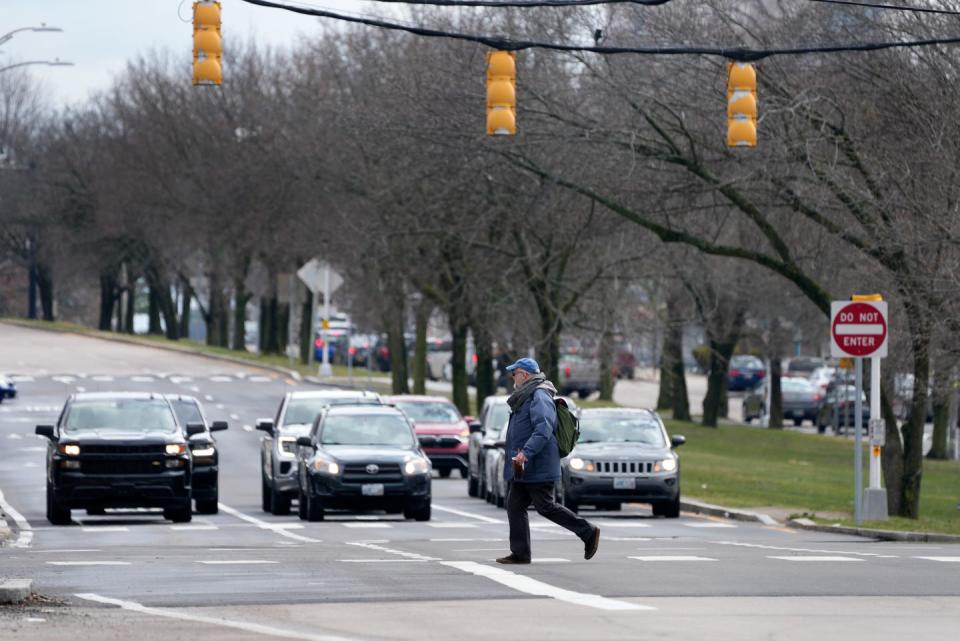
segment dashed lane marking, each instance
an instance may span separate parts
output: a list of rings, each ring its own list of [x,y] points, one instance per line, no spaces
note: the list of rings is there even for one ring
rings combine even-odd
[[[130,532],[129,527],[123,526],[85,526],[81,527],[81,532],[95,532],[99,533],[110,532]]]
[[[423,563],[429,561],[426,559],[421,559],[390,558],[386,559],[340,559],[339,562],[346,563]]]
[[[700,522],[696,523],[683,523],[683,525],[687,527],[698,528],[737,528],[737,525],[733,524],[726,523],[710,522]]]
[[[610,611],[621,611],[656,610],[652,606],[630,603],[592,594],[581,593],[557,587],[524,575],[519,574],[502,569],[470,561],[458,562],[452,561],[440,563],[446,566],[486,578],[523,593],[551,598],[577,605]]]
[[[110,382],[114,381],[114,377],[109,375],[96,375],[91,377],[91,380],[99,382]]]
[[[264,521],[248,515],[222,503],[219,503],[219,508],[223,511],[235,517],[253,524],[263,529],[270,530],[277,534],[297,541],[309,543],[320,543],[320,540],[287,531],[282,524],[276,524]]]
[[[169,379],[170,382],[176,384],[180,384],[188,382],[192,382],[193,379],[191,377],[183,376],[171,376]]]
[[[776,546],[733,541],[711,541],[711,543],[719,545],[728,545],[732,546],[754,548],[768,550],[791,552],[829,554],[827,555],[837,554],[867,557],[888,558],[898,558],[897,556],[874,553],[859,552],[843,550],[843,551],[834,550],[788,547]]]
[[[76,597],[86,600],[119,607],[133,612],[181,620],[230,628],[269,636],[307,641],[358,641],[360,639],[339,635],[306,633],[282,628],[218,617],[189,613],[179,610],[149,607],[132,601],[126,601],[103,596],[92,593],[76,593]]]
[[[23,438],[18,434],[12,433],[8,435],[8,439],[10,439],[17,440]]]
[[[271,377],[256,375],[255,376],[251,376],[247,379],[251,382],[258,383],[267,383],[272,381]]]
[[[229,376],[218,375],[216,376],[212,376],[208,379],[212,382],[231,382],[235,379]]]
[[[477,528],[478,526],[472,523],[443,522],[442,522],[432,522],[427,524],[429,527],[443,529],[443,528],[456,529],[462,529]]]
[[[503,524],[505,521],[501,519],[492,518],[486,516],[444,506],[433,503],[432,505],[432,509],[447,513],[477,520],[487,523]]]
[[[717,561],[716,558],[705,557],[690,555],[660,555],[658,556],[629,556],[628,558],[640,561],[649,562],[681,562],[704,561]]]
[[[271,564],[278,564],[278,561],[271,560],[250,559],[246,560],[203,560],[195,561],[196,563],[208,565],[248,565]]]
[[[33,376],[21,375],[14,375],[9,378],[14,382],[22,383],[35,382],[35,378]]]
[[[600,527],[621,528],[647,528],[652,527],[650,524],[642,522],[632,521],[622,521],[600,520],[595,523]]]
[[[133,382],[146,383],[151,383],[155,382],[155,378],[152,376],[145,376],[138,375],[134,376],[131,376],[130,380]]]
[[[242,427],[242,429],[247,432],[252,432],[253,430],[253,426],[244,424]]]
[[[219,530],[218,526],[214,525],[208,525],[198,524],[196,525],[172,525],[168,526],[170,530],[177,531],[192,531],[215,530]]]
[[[920,556],[913,558],[939,562],[952,563],[960,563],[960,556]]]
[[[864,559],[844,556],[823,556],[801,555],[795,556],[768,556],[768,558],[773,559],[789,561],[810,562],[862,562]]]
[[[556,557],[556,558],[547,557],[545,558],[533,558],[532,561],[533,564],[551,564],[564,563],[568,563],[571,561],[569,559]]]
[[[240,419],[239,415],[235,414],[230,414],[230,419],[235,421]]]
[[[212,395],[206,394],[208,395],[204,395],[204,399],[209,402],[211,402],[215,399],[214,398]]]
[[[46,565],[63,566],[128,566],[132,563],[124,561],[47,561]]]
[[[412,559],[424,561],[438,561],[442,559],[419,554],[395,549],[382,546],[376,543],[365,541],[359,542],[347,542],[347,545],[359,547],[402,557],[408,559]]]
[[[430,538],[429,542],[454,542],[458,543],[479,542],[497,542],[506,541],[507,539],[503,537],[498,538]]]
[[[392,528],[392,525],[385,523],[361,522],[359,523],[341,523],[344,527],[351,528],[380,528],[378,529]]]

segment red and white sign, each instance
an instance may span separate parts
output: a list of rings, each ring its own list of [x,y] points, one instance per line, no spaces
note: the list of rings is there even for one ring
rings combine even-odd
[[[864,302],[834,301],[831,305],[831,357],[886,357],[888,337],[887,324],[887,302]]]

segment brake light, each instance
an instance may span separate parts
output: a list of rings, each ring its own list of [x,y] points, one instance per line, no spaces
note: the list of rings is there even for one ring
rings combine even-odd
[[[348,351],[351,356],[356,355],[357,351],[357,348],[355,347],[350,347],[348,350]]]
[[[315,346],[318,348],[323,348],[324,346],[324,342],[322,339],[318,338],[315,342]]]
[[[741,374],[739,370],[735,369],[731,369],[729,373],[730,378],[731,377],[739,377]]]
[[[477,354],[473,354],[472,358],[472,362],[475,363],[479,362],[478,361],[478,356]]]
[[[819,402],[821,399],[822,401],[822,396],[818,393],[813,395],[813,400]]]
[[[572,372],[572,368],[570,366],[566,366],[564,370],[565,376],[569,378],[570,377]]]
[[[765,370],[759,370],[757,374],[758,376],[758,378],[762,379],[764,378],[766,373]]]

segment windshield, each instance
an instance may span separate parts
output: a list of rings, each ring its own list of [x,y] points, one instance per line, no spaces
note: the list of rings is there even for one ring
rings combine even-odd
[[[413,447],[416,442],[410,427],[405,419],[395,414],[344,414],[340,415],[328,416],[323,423],[320,441],[321,445],[383,445],[405,447]]]
[[[447,424],[459,422],[461,417],[455,406],[450,403],[444,402],[397,402],[396,406],[400,409],[416,423],[438,423]]]
[[[191,423],[204,424],[203,418],[196,403],[190,401],[174,400],[171,404],[180,424],[185,426]]]
[[[783,391],[798,392],[812,392],[813,388],[810,382],[804,379],[781,378],[781,384]]]
[[[63,427],[64,431],[70,433],[101,432],[153,432],[174,433],[178,427],[167,401],[155,399],[120,399],[118,400],[100,400],[78,401],[72,404]]]
[[[730,367],[747,369],[749,368],[762,369],[763,365],[761,361],[755,357],[749,356],[734,356],[730,361]]]
[[[351,397],[333,397],[293,399],[288,403],[283,420],[283,425],[304,424],[312,424],[315,418],[324,408],[329,406],[349,404],[364,405],[377,405],[381,404],[374,398]]]
[[[580,422],[581,437],[579,443],[592,442],[636,442],[658,447],[665,447],[665,443],[659,423],[644,415],[628,414],[605,414],[601,415],[584,415]]]
[[[505,429],[510,417],[509,407],[506,403],[493,405],[490,409],[485,427],[486,433],[486,437],[496,439],[499,435],[501,430]]]

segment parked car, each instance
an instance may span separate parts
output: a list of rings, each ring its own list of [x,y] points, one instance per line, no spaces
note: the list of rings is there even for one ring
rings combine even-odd
[[[855,385],[836,385],[828,390],[827,394],[820,408],[816,424],[819,433],[824,433],[828,425],[832,428],[835,434],[840,435],[853,431],[856,415],[855,405],[857,394]],[[862,429],[867,430],[870,413],[868,401],[865,392],[861,391],[862,412]]]
[[[393,406],[342,406],[327,407],[316,417],[309,432],[297,438],[298,493],[298,514],[301,520],[322,521],[327,509],[384,510],[390,513],[403,513],[404,517],[427,522],[431,516],[431,467],[429,459],[420,447],[412,424],[403,412]]]
[[[591,504],[600,509],[619,510],[623,502],[650,503],[654,515],[675,518],[680,514],[680,461],[675,449],[686,442],[682,435],[669,436],[660,417],[652,410],[618,408],[614,409],[584,409],[580,414],[580,439],[572,452],[561,461],[561,478],[557,490],[563,504],[573,511],[578,511],[581,505]]]
[[[635,375],[635,370],[637,366],[637,360],[635,355],[631,352],[624,349],[616,353],[615,362],[615,367],[618,378],[634,380]]]
[[[204,432],[193,435],[188,439],[193,461],[193,472],[192,493],[195,504],[195,512],[202,514],[218,514],[219,496],[219,454],[213,432],[227,430],[229,425],[224,420],[209,422],[199,400],[192,396],[178,395],[166,395],[181,425],[199,424],[203,426]]]
[[[786,371],[789,374],[796,374],[808,376],[818,369],[825,367],[825,363],[823,359],[818,357],[793,357],[789,362]]]
[[[783,408],[783,416],[785,420],[792,420],[795,426],[800,426],[804,419],[816,423],[820,406],[823,396],[808,379],[797,377],[781,377],[781,396]],[[754,419],[762,418],[765,414],[766,408],[765,403],[766,387],[758,386],[745,395],[743,401],[743,413],[745,422],[750,422]]]
[[[752,389],[758,385],[763,380],[766,375],[765,367],[763,363],[759,358],[749,355],[736,355],[731,358],[729,362],[728,373],[728,391],[740,391]]]
[[[13,380],[6,376],[0,374],[0,403],[2,403],[5,398],[13,399],[17,397],[17,389]]]
[[[280,403],[275,419],[263,418],[257,420],[256,429],[265,432],[260,449],[262,510],[266,512],[280,515],[289,514],[292,499],[299,493],[296,460],[296,438],[307,434],[316,417],[326,406],[347,404],[382,405],[379,395],[371,392],[344,390],[289,391]]]
[[[825,396],[827,390],[830,386],[837,378],[838,369],[833,367],[820,367],[812,371],[809,377],[810,381],[822,396]]]
[[[469,439],[470,434],[467,422],[453,403],[443,397],[407,395],[385,397],[384,402],[397,407],[407,415],[413,423],[421,446],[442,478],[448,478],[454,469],[459,470],[462,478],[467,478]]]
[[[204,432],[203,426],[198,424],[181,425],[170,403],[162,394],[116,392],[112,393],[79,393],[69,396],[55,425],[37,425],[35,433],[48,438],[46,482],[46,517],[52,525],[70,525],[72,509],[86,509],[95,513],[107,508],[163,507],[164,517],[175,522],[189,522],[192,517],[192,457],[187,438]]]
[[[485,498],[487,485],[486,478],[487,458],[499,438],[500,431],[505,427],[509,419],[510,411],[507,402],[507,396],[488,396],[484,401],[480,414],[479,420],[469,423],[470,434],[468,445],[468,496]]]
[[[598,360],[579,354],[568,353],[561,356],[559,364],[559,382],[558,389],[561,395],[567,396],[576,393],[583,400],[600,388],[600,366]]]

